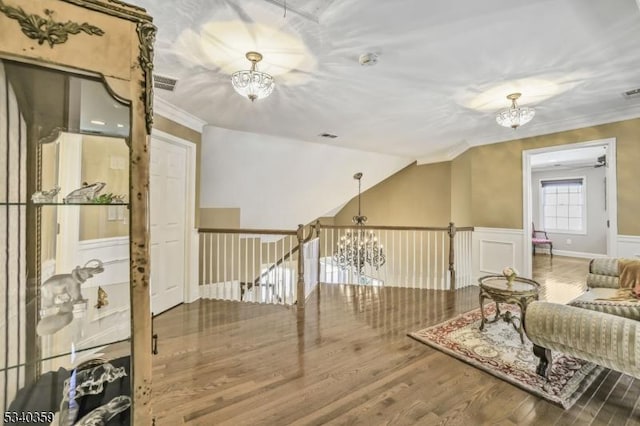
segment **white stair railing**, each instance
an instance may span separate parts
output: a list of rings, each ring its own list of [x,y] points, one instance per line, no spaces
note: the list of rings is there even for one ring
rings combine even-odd
[[[300,225],[297,230],[234,229],[200,229],[200,296],[205,298],[276,304],[293,305],[299,300],[304,301],[315,289],[318,283],[353,284],[440,290],[454,290],[473,284],[472,269],[472,227],[458,228],[452,223],[445,227],[357,226],[321,225],[317,221],[310,230]]]
[[[321,225],[320,281],[325,283],[397,286],[401,287],[444,290],[457,289],[471,284],[471,238],[473,227],[458,228],[452,223],[447,227],[356,226],[347,227],[343,226]],[[344,246],[351,247],[351,256],[344,254],[348,249]],[[360,238],[353,237],[360,234]]]

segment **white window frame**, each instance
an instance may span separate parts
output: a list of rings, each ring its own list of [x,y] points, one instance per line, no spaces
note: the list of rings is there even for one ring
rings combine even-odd
[[[541,229],[549,233],[560,234],[587,235],[588,202],[587,197],[587,180],[586,176],[574,176],[570,177],[566,177],[544,178],[539,180],[539,216]],[[543,182],[556,181],[564,181],[567,180],[582,180],[582,197],[583,201],[582,216],[582,230],[568,230],[551,228],[546,225],[544,211],[545,202],[544,201],[544,191]]]

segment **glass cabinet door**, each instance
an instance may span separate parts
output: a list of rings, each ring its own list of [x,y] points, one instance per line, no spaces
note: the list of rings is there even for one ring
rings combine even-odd
[[[3,424],[117,425],[130,424],[131,384],[130,186],[130,130],[131,110],[128,104],[117,99],[100,79],[7,60],[0,60],[0,175],[0,273],[2,277],[0,294],[0,403],[3,407]]]

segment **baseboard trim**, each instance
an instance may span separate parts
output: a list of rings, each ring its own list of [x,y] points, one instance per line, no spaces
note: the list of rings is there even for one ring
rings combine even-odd
[[[568,257],[583,258],[591,259],[596,258],[605,258],[610,257],[606,254],[602,254],[582,252],[570,251],[553,249],[553,255],[556,256]],[[544,249],[536,248],[536,254],[549,254],[549,249]]]

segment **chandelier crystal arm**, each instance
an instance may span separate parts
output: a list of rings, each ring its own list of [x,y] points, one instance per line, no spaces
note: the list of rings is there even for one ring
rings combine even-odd
[[[365,227],[367,219],[367,217],[362,215],[361,208],[361,183],[362,173],[358,172],[352,177],[358,181],[358,214],[352,218],[355,225],[354,229],[347,231],[345,235],[341,236],[334,252],[333,259],[343,271],[348,270],[362,278],[368,265],[369,271],[374,267],[376,271],[385,264],[386,258],[382,247],[373,231],[367,231]]]

